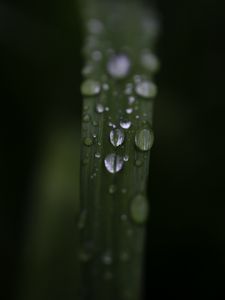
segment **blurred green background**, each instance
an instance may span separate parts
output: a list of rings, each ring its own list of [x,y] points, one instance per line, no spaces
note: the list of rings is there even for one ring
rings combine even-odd
[[[162,62],[162,69],[156,80],[160,91],[155,108],[155,128],[156,142],[152,152],[149,185],[149,196],[151,203],[151,217],[148,224],[148,236],[146,248],[146,299],[150,299],[155,291],[168,290],[168,295],[174,295],[181,290],[199,289],[201,293],[224,289],[225,275],[225,197],[224,174],[225,166],[224,119],[225,19],[224,15],[225,9],[223,1],[207,0],[174,1],[155,0],[162,19],[163,29],[158,48],[158,53]],[[50,238],[55,241],[65,238],[65,247],[52,256],[52,248],[41,246],[38,259],[54,267],[56,262],[62,255],[69,255],[75,245],[68,244],[73,236],[74,216],[78,201],[79,143],[79,123],[81,111],[81,101],[79,89],[82,60],[80,53],[82,42],[79,11],[76,1],[8,1],[0,1],[1,104],[1,156],[0,161],[2,173],[1,207],[1,237],[3,288],[8,294],[18,300],[18,292],[21,279],[21,272],[35,246],[35,238],[40,238],[45,246]],[[35,226],[47,226],[48,223],[66,229],[68,233],[66,237],[58,231],[54,239],[54,229],[35,235]],[[71,213],[70,217],[59,222],[58,216],[62,216],[62,207]],[[56,207],[51,216],[40,213],[52,207]],[[68,260],[67,274],[69,278],[73,268]],[[65,278],[64,288],[71,287],[73,283]],[[59,267],[51,270],[58,275],[60,283],[60,262]],[[66,299],[73,299],[73,291],[68,295]],[[57,299],[63,299],[61,294]],[[33,234],[34,241],[30,241]]]

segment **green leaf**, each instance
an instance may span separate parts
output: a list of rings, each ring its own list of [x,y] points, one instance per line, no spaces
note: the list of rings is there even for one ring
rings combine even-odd
[[[146,7],[137,1],[130,2],[98,1],[85,1],[81,3],[84,32],[84,45],[83,49],[84,67],[82,72],[84,80],[80,90],[83,96],[83,111],[81,157],[81,195],[80,216],[78,222],[80,241],[79,257],[81,270],[81,282],[80,295],[81,299],[140,299],[142,284],[142,269],[144,253],[145,225],[149,210],[149,201],[146,197],[146,186],[149,173],[150,150],[153,144],[154,137],[152,128],[153,108],[157,89],[153,81],[154,73],[159,69],[159,62],[153,53],[157,36],[159,32],[159,24],[153,10]]]

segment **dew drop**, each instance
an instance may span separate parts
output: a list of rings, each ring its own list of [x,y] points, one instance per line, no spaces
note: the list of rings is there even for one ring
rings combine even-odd
[[[129,96],[128,101],[128,102],[131,106],[135,101],[135,97],[133,96]]]
[[[146,129],[142,129],[137,132],[135,136],[135,143],[138,148],[142,151],[146,151],[150,150],[153,144],[154,140],[154,135],[152,130]]]
[[[110,185],[109,188],[109,194],[114,194],[116,191],[116,186],[114,185]]]
[[[127,114],[132,114],[133,110],[132,108],[127,108],[126,111]]]
[[[107,252],[102,256],[102,260],[103,264],[107,265],[111,265],[113,260],[112,257],[112,256],[110,252]]]
[[[130,215],[133,221],[138,224],[142,224],[146,222],[148,215],[148,213],[149,209],[147,199],[141,194],[134,197],[131,202],[130,209]]]
[[[135,164],[137,167],[141,167],[141,166],[143,163],[143,161],[139,159],[138,158],[135,162]]]
[[[132,83],[128,83],[126,86],[125,91],[124,90],[125,95],[131,95],[133,91],[133,84]]]
[[[99,113],[103,113],[104,111],[104,106],[102,104],[98,103],[97,105],[96,103],[96,112]]]
[[[90,19],[87,24],[87,27],[90,33],[95,34],[99,34],[103,31],[104,27],[102,23],[97,19]]]
[[[138,83],[137,84],[135,88],[136,94],[144,98],[151,98],[155,97],[157,93],[157,89],[156,85],[153,82],[145,80]]]
[[[120,121],[120,124],[121,128],[125,129],[129,129],[131,126],[131,121],[123,120],[124,121]]]
[[[104,91],[108,91],[109,89],[109,85],[106,83],[105,82],[102,86],[102,88]]]
[[[93,60],[96,61],[100,61],[102,58],[102,53],[101,52],[96,50],[96,51],[93,52],[92,55],[91,54]]]
[[[83,122],[87,123],[90,122],[91,118],[89,114],[84,114],[83,118]]]
[[[95,158],[99,159],[100,157],[101,159],[101,154],[98,152],[95,153]]]
[[[91,65],[86,65],[82,70],[82,75],[85,76],[90,75],[93,71],[93,66]]]
[[[85,137],[87,138],[84,138],[84,144],[87,146],[92,146],[93,144],[93,139],[89,137]]]
[[[112,153],[108,155],[107,155],[104,161],[105,166],[106,168],[109,173],[114,174],[122,170],[124,163],[123,158],[121,156],[114,154],[116,153]]]
[[[90,108],[89,107],[88,105],[84,105],[83,110],[86,111]]]
[[[115,55],[112,55],[109,60],[107,66],[107,70],[110,76],[111,75],[113,78],[118,79],[122,79],[126,77],[129,73],[131,65],[130,60],[127,55],[123,54],[119,54]]]
[[[124,132],[120,129],[113,129],[112,131],[111,129],[110,136],[110,140],[111,144],[115,147],[117,147],[123,144],[125,136],[124,137]]]
[[[123,158],[123,159],[126,163],[129,159],[129,156],[127,155],[126,154]]]
[[[144,67],[148,70],[152,72],[154,72],[158,71],[160,66],[158,58],[152,53],[148,52],[143,52],[141,56],[141,63],[143,66]]]
[[[82,83],[81,88],[81,92],[83,95],[84,96],[92,96],[97,95],[99,94],[101,90],[101,86],[99,82],[91,79],[88,79]]]
[[[109,107],[105,107],[105,111],[108,112],[109,111]]]

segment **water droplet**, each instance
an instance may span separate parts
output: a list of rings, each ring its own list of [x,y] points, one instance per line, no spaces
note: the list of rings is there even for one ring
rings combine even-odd
[[[111,144],[115,147],[117,147],[123,144],[125,138],[124,133],[121,129],[113,129],[115,130],[111,130],[110,135],[110,140]]]
[[[89,159],[88,158],[84,158],[82,161],[83,165],[87,165],[89,163]]]
[[[127,108],[126,111],[127,114],[132,114],[133,110],[132,108]]]
[[[113,261],[112,256],[110,252],[107,252],[103,255],[102,260],[103,264],[107,265],[111,265]]]
[[[100,157],[101,159],[101,154],[98,152],[95,153],[95,158],[99,159]]]
[[[106,83],[105,82],[102,86],[102,87],[104,91],[108,91],[109,89],[109,85]]]
[[[121,221],[125,222],[126,220],[127,222],[127,218],[128,219],[126,214],[122,214],[121,217]]]
[[[135,223],[142,224],[146,222],[148,215],[148,211],[149,211],[147,199],[142,195],[137,195],[132,199],[130,207],[130,215],[132,219]]]
[[[84,105],[83,110],[86,111],[90,108],[89,107],[88,105]]]
[[[138,95],[144,98],[151,98],[155,97],[157,93],[157,89],[156,85],[153,82],[145,80],[143,81],[142,81],[136,85],[135,90]]]
[[[125,155],[123,159],[126,163],[129,159],[129,156],[127,155]]]
[[[84,114],[83,118],[83,122],[87,123],[90,122],[91,118],[89,114]]]
[[[121,190],[122,194],[126,194],[127,193],[127,189],[125,188],[124,188]]]
[[[109,107],[105,107],[105,111],[108,112],[109,111]]]
[[[84,138],[84,144],[87,146],[92,146],[93,144],[93,139],[89,137],[85,137],[87,138]]]
[[[128,101],[128,102],[131,106],[135,101],[135,97],[133,96],[129,96]]]
[[[114,154],[116,153],[112,153],[108,155],[107,155],[104,161],[105,166],[106,168],[109,173],[114,174],[122,170],[124,163],[123,158],[121,156]]]
[[[127,55],[123,54],[119,54],[111,56],[108,62],[107,67],[108,72],[112,77],[117,79],[121,79],[125,78],[128,74],[130,70],[131,65],[130,60]]]
[[[109,188],[109,192],[110,194],[114,194],[116,191],[116,186],[114,185],[110,185]]]
[[[90,33],[95,34],[99,34],[103,31],[104,27],[102,23],[97,19],[90,19],[88,22],[87,27]]]
[[[82,70],[82,74],[83,76],[87,76],[91,74],[93,71],[93,66],[92,65],[89,65],[85,66]]]
[[[135,162],[135,164],[138,168],[139,167],[143,164],[143,161],[139,159],[138,158]]]
[[[148,70],[152,72],[154,72],[158,71],[160,66],[158,58],[152,53],[145,51],[147,52],[143,52],[141,56],[141,63],[143,66],[144,67]]]
[[[96,103],[96,112],[101,113],[105,112],[104,111],[104,106],[102,104],[98,103],[97,105]]]
[[[100,61],[102,58],[102,53],[99,51],[97,50],[93,52],[92,55],[91,54],[93,60],[96,61]]]
[[[97,134],[95,133],[92,135],[94,139],[97,137]]]
[[[96,81],[91,79],[88,79],[82,83],[81,88],[81,92],[83,95],[84,96],[92,96],[97,95],[99,94],[101,90],[101,86],[99,82]]]
[[[120,126],[124,129],[129,129],[131,126],[131,121],[123,120],[124,121],[120,121]]]
[[[128,83],[126,86],[125,91],[125,95],[131,95],[133,91],[133,84],[132,83]]]
[[[137,132],[135,136],[135,143],[138,148],[143,151],[146,151],[150,150],[153,144],[154,140],[154,135],[152,130],[146,129],[142,129]]]

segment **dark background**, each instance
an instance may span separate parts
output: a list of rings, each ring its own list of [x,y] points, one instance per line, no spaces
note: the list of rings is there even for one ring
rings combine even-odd
[[[224,180],[225,160],[224,128],[225,96],[224,72],[225,66],[225,22],[223,1],[210,0],[170,1],[156,1],[162,19],[163,29],[158,48],[158,52],[163,66],[157,78],[160,92],[156,103],[155,116],[156,143],[152,152],[149,194],[151,205],[151,216],[148,225],[146,276],[146,299],[151,299],[155,292],[167,290],[169,295],[179,294],[181,299],[180,290],[198,289],[202,293],[224,290],[225,276],[225,192]],[[27,213],[29,209],[29,195],[33,172],[40,158],[40,151],[47,124],[54,122],[63,122],[76,116],[79,118],[81,104],[79,99],[80,68],[82,61],[80,56],[81,38],[78,9],[72,1],[43,1],[0,1],[0,29],[1,119],[1,155],[0,162],[2,179],[1,200],[2,221],[1,248],[2,273],[4,278],[3,285],[8,294],[7,300],[13,292],[18,280],[19,260],[23,246],[24,231],[27,225]]]

